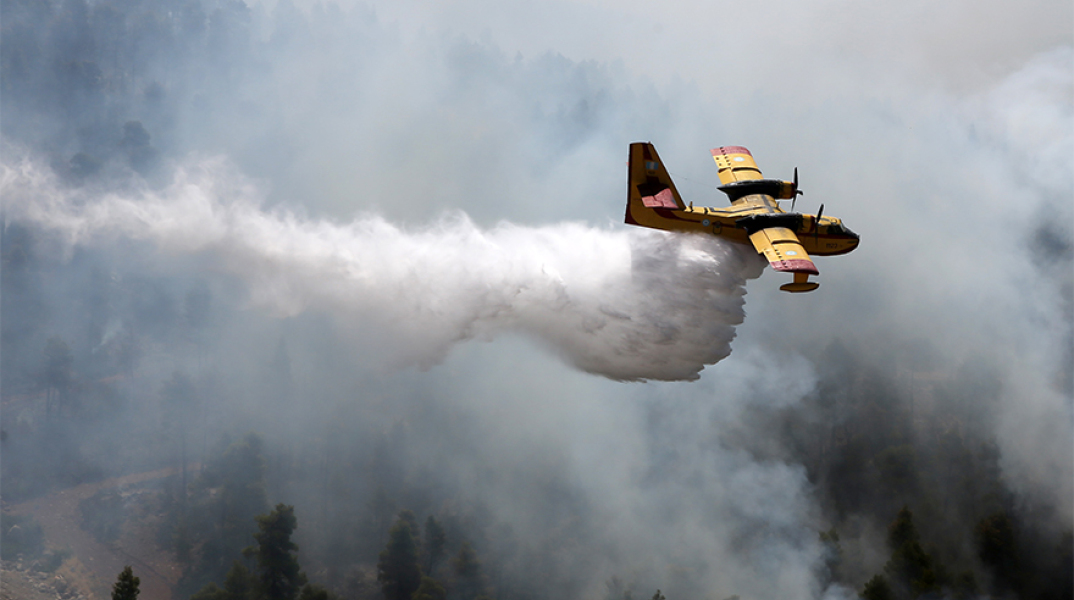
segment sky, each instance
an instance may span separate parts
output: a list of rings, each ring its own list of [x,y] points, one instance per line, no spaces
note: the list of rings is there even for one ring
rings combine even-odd
[[[813,356],[835,339],[850,340],[879,360],[895,360],[892,348],[929,349],[922,372],[982,364],[1002,381],[995,429],[1005,481],[1029,502],[1047,507],[1068,528],[1074,503],[1071,387],[1074,202],[1074,5],[1059,0],[1020,5],[961,1],[864,4],[832,0],[763,3],[554,1],[546,2],[264,2],[235,11],[234,29],[196,49],[143,51],[142,77],[101,108],[73,101],[63,119],[21,98],[5,107],[1,179],[5,222],[26,222],[50,232],[60,261],[96,247],[119,264],[184,280],[203,277],[244,316],[221,328],[221,346],[246,354],[275,344],[269,331],[289,335],[297,379],[344,394],[357,385],[379,389],[379,398],[432,395],[443,409],[467,415],[484,437],[471,458],[441,465],[492,505],[496,518],[539,540],[543,513],[526,498],[544,471],[564,480],[601,533],[575,557],[596,573],[575,588],[593,594],[627,564],[648,581],[751,597],[846,597],[848,590],[819,581],[821,510],[800,464],[757,459],[718,444],[718,431],[752,406],[794,406],[813,391],[819,376]],[[797,208],[839,217],[863,239],[852,255],[818,259],[820,290],[795,296],[777,291],[785,276],[765,270],[751,251],[715,240],[671,239],[622,224],[628,143],[653,141],[687,202],[722,206],[710,147],[747,145],[767,177],[788,178],[797,166],[805,193]],[[101,146],[88,123],[138,119],[150,136],[148,146],[130,141],[90,179],[78,179],[73,157]],[[316,345],[337,345],[355,372],[322,382]],[[369,401],[374,421],[388,423],[404,410]],[[310,341],[318,318],[331,322],[333,342]],[[147,249],[136,261],[118,249],[128,242]],[[506,473],[497,481],[478,476],[483,468]],[[691,573],[675,585],[672,563]]]

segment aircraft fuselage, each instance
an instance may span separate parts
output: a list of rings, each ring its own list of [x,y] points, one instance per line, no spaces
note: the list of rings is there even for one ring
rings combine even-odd
[[[810,214],[784,212],[771,196],[757,194],[749,198],[752,202],[765,204],[772,212],[759,213],[756,204],[739,207],[687,207],[683,209],[651,208],[635,211],[628,205],[625,223],[641,226],[672,231],[685,231],[713,234],[738,243],[750,245],[749,230],[738,222],[756,216],[777,216],[787,218],[781,225],[796,233],[801,244],[812,255],[826,256],[846,254],[855,249],[859,242],[859,236],[844,226],[839,218],[822,215],[818,231],[816,215]]]

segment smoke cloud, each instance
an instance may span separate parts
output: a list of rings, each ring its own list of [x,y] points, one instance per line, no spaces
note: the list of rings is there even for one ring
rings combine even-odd
[[[472,541],[496,598],[649,598],[658,587],[671,599],[852,598],[890,559],[886,529],[903,504],[912,508],[925,548],[955,576],[974,573],[982,593],[1008,594],[977,552],[975,528],[996,515],[1009,515],[1027,581],[1066,572],[1074,492],[1074,209],[1071,3],[1049,0],[1012,14],[1007,4],[903,2],[867,10],[839,0],[731,5],[560,0],[524,6],[478,0],[434,4],[204,0],[4,0],[1,77],[3,236],[3,492],[6,505],[110,476],[176,465],[175,419],[162,417],[162,388],[181,371],[198,394],[190,413],[189,460],[209,462],[220,437],[264,434],[269,499],[295,504],[303,568],[345,597],[377,597],[375,585],[360,587],[399,508],[444,519],[453,547]],[[697,205],[723,205],[708,147],[737,143],[751,148],[767,176],[787,178],[798,165],[806,192],[797,209],[840,216],[863,240],[852,255],[818,259],[820,290],[787,295],[752,250],[710,239],[646,231],[622,225],[626,145],[639,139],[655,143],[685,198]],[[836,527],[843,557],[818,536]]]

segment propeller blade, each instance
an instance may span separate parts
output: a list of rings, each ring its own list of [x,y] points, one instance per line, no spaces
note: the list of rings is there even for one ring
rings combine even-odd
[[[798,170],[795,166],[793,177],[793,185],[794,193],[792,197],[792,212],[794,211],[797,195],[804,195],[804,192],[798,189],[799,181],[798,174]]]
[[[815,242],[818,238],[819,234],[819,224],[823,213],[824,207],[822,203],[815,218],[814,225],[814,232]]]

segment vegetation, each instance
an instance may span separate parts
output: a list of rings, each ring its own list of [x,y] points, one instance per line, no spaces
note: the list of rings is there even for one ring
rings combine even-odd
[[[444,555],[447,538],[445,530],[438,520],[431,514],[425,522],[424,552],[425,558],[425,563],[424,572],[431,575],[435,573],[435,569]]]
[[[24,560],[34,560],[45,551],[43,534],[40,524],[30,517],[9,514],[3,511],[0,515],[0,558],[6,562],[13,562],[21,554]]]
[[[306,576],[301,572],[298,562],[293,553],[298,551],[298,546],[291,541],[291,536],[297,524],[293,506],[278,504],[274,510],[267,514],[256,517],[259,532],[253,535],[258,545],[247,548],[244,553],[255,557],[257,565],[258,589],[258,598],[262,600],[293,600],[307,580]]]
[[[418,561],[418,548],[412,532],[412,522],[413,514],[405,510],[390,530],[387,547],[381,552],[377,565],[377,580],[381,585],[384,596],[387,600],[409,600],[420,586],[422,579],[421,571]]]
[[[199,474],[190,485],[189,492],[174,483],[166,488],[160,500],[164,511],[158,539],[171,546],[177,557],[189,565],[179,584],[180,593],[187,594],[203,589],[209,582],[221,580],[234,569],[234,561],[239,558],[257,531],[257,517],[267,509],[263,444],[260,436],[251,433],[233,442],[227,437],[221,438]]]
[[[841,343],[835,341],[814,359],[824,369],[817,391],[799,405],[774,410],[761,407],[751,409],[747,420],[751,428],[776,432],[777,445],[731,434],[725,440],[760,457],[802,461],[812,482],[820,488],[823,508],[834,527],[820,534],[828,580],[858,589],[863,597],[902,600],[943,595],[954,597],[1000,597],[1008,593],[1020,598],[1071,598],[1074,580],[1048,556],[1047,548],[1059,548],[1068,532],[1058,531],[1034,519],[1019,520],[1013,516],[1019,512],[1013,493],[1000,477],[999,452],[990,432],[998,385],[987,368],[976,365],[916,375],[889,372]],[[844,551],[839,534],[863,518],[887,529],[887,558],[883,564],[868,564]],[[925,377],[928,386],[912,380]],[[931,368],[937,361],[924,361]]]
[[[114,584],[111,596],[112,600],[136,600],[140,592],[139,588],[140,578],[134,576],[131,566],[127,565],[118,576],[117,580]]]
[[[896,597],[887,579],[881,574],[876,575],[866,583],[860,595],[863,600],[896,600]]]
[[[428,576],[423,576],[420,585],[414,592],[411,597],[412,600],[446,600],[447,596],[446,590],[440,583]]]

